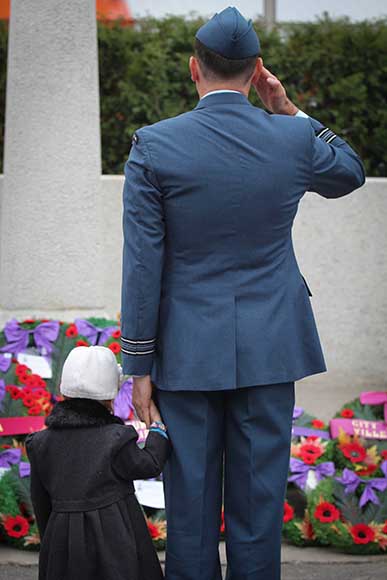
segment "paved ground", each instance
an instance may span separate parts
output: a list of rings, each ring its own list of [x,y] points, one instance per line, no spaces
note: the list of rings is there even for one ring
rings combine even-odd
[[[329,549],[315,548],[301,549],[290,546],[284,545],[282,553],[282,580],[384,580],[387,576],[387,556],[361,557],[340,554]],[[0,547],[0,580],[37,580],[37,554],[24,552]],[[224,546],[221,546],[222,562],[225,562]],[[159,557],[163,561],[163,556],[162,552]]]

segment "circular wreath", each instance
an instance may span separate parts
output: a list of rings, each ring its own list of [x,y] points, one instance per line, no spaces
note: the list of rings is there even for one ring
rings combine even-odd
[[[335,441],[334,461],[339,469],[353,469],[359,476],[368,477],[382,477],[381,465],[387,460],[387,439],[379,439],[373,435],[378,435],[378,431],[373,429],[364,429],[365,421],[370,421],[372,426],[375,422],[383,422],[385,417],[384,404],[368,404],[361,401],[372,401],[374,395],[379,395],[379,401],[385,394],[387,403],[387,393],[365,392],[358,398],[344,405],[334,418],[340,419],[344,425],[338,428],[339,434]],[[345,429],[345,423],[355,421],[359,428],[359,433],[348,433]],[[387,424],[385,431],[387,437]]]
[[[385,553],[387,548],[387,484],[384,491],[376,491],[373,500],[363,501],[366,484],[358,485],[354,491],[343,483],[343,476],[336,478],[328,478],[321,482],[311,494],[309,500],[309,511],[311,522],[317,539],[321,544],[334,546],[342,551],[354,554],[374,554]]]
[[[300,546],[312,545],[318,543],[310,518],[308,507],[308,497],[310,493],[317,485],[320,480],[333,475],[335,471],[335,467],[332,461],[333,457],[334,445],[329,436],[328,426],[321,420],[304,412],[302,408],[296,407],[294,411],[290,464],[286,500],[284,505],[283,536],[291,543]]]
[[[0,537],[2,541],[15,547],[27,550],[38,550],[40,545],[40,539],[38,529],[35,520],[29,491],[30,483],[28,472],[25,468],[26,464],[23,462],[19,464],[15,464],[4,473],[0,474]],[[20,447],[12,447],[9,451],[21,451]]]

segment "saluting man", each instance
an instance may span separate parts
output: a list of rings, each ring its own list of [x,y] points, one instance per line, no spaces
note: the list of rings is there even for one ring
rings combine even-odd
[[[188,65],[200,99],[194,110],[137,130],[125,169],[123,282],[122,291],[122,348],[124,373],[134,375],[134,402],[138,415],[148,424],[153,387],[174,448],[164,474],[168,528],[166,580],[221,580],[218,549],[223,483],[229,580],[278,580],[280,576],[280,542],[289,458],[295,380],[326,370],[310,302],[310,291],[299,270],[292,245],[292,224],[305,191],[313,191],[327,198],[339,198],[364,184],[364,167],[354,150],[331,130],[302,112],[289,100],[280,81],[262,65],[259,40],[252,24],[230,6],[203,25],[196,34],[195,53]],[[253,86],[269,113],[250,104],[247,96]]]

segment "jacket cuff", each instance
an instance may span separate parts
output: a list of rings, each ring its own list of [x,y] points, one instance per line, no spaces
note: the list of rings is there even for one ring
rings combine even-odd
[[[123,336],[121,338],[121,348],[123,372],[130,375],[146,375],[150,374],[152,368],[156,346],[156,338],[150,339],[134,339]]]

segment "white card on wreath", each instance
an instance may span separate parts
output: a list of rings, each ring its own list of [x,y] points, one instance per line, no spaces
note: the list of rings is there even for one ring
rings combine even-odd
[[[137,498],[140,504],[143,506],[156,509],[165,509],[165,503],[163,485],[163,481],[141,480],[135,480],[134,483]]]
[[[32,373],[40,375],[44,379],[52,379],[52,364],[50,356],[42,356],[36,353],[36,351],[32,349],[29,349],[25,351],[18,354],[17,357],[18,362],[27,366],[31,369]]]

